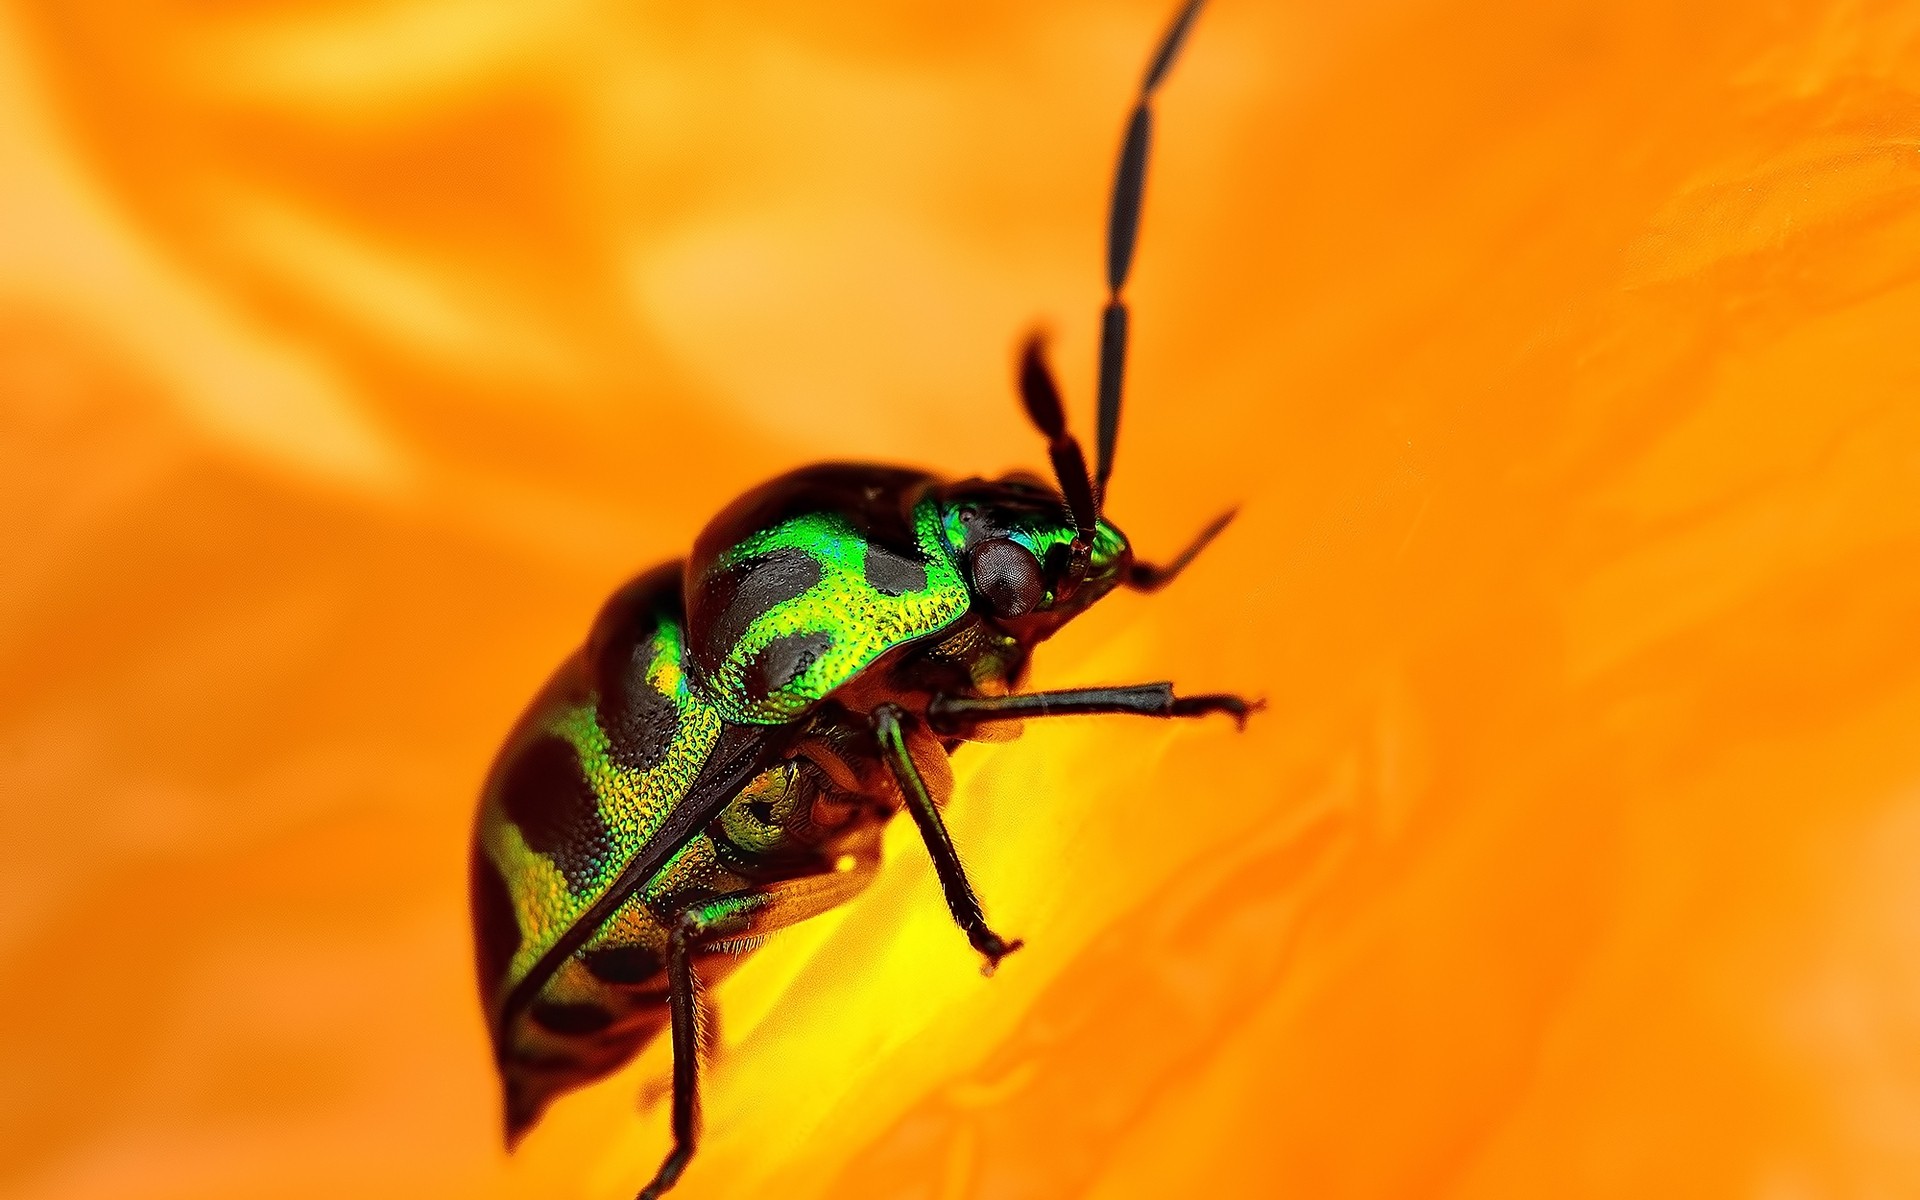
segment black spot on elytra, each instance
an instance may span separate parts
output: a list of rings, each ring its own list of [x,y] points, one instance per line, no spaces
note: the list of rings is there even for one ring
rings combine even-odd
[[[805,514],[830,513],[842,518],[862,540],[881,543],[909,557],[915,553],[916,541],[912,518],[913,505],[936,480],[924,473],[870,465],[821,464],[791,472],[745,494],[714,519],[696,538],[690,563],[695,572],[707,573],[718,558],[753,534]]]
[[[499,789],[502,808],[530,848],[550,858],[576,893],[583,892],[593,881],[610,849],[609,833],[600,814],[596,796],[584,773],[573,745],[549,734],[522,746],[507,768]]]
[[[607,1028],[614,1020],[613,1014],[597,1004],[581,1003],[539,1002],[530,1007],[529,1015],[535,1023],[551,1032],[562,1035],[577,1036],[595,1033]]]
[[[645,674],[651,663],[651,643],[634,647],[625,670],[608,673],[613,676],[602,681],[596,718],[609,741],[609,757],[618,765],[638,770],[650,770],[664,763],[678,724],[678,711],[672,699],[656,690],[649,682]]]
[[[596,979],[609,984],[630,985],[645,983],[657,977],[661,973],[662,963],[658,956],[644,946],[611,946],[584,952],[581,958],[586,968]]]
[[[743,688],[749,700],[758,701],[791,684],[832,646],[831,635],[823,631],[804,631],[783,635],[773,640],[749,660],[743,675]]]
[[[522,936],[508,887],[497,867],[477,841],[470,851],[470,902],[475,942],[477,974],[483,999],[489,1006],[504,977],[514,955],[521,946]]]
[[[869,543],[865,552],[863,567],[866,580],[874,589],[888,596],[898,596],[911,592],[923,591],[927,585],[928,576],[925,564],[918,560],[901,556],[875,543]]]
[[[597,615],[588,636],[586,651],[598,685],[604,690],[605,677],[626,667],[635,646],[647,644],[662,619],[681,620],[683,582],[682,563],[675,562],[656,567],[630,580],[608,598]]]
[[[709,581],[700,600],[701,615],[709,620],[703,641],[714,663],[724,656],[745,634],[755,619],[782,603],[797,598],[819,582],[821,575],[820,563],[800,548],[782,548],[750,559],[721,572]]]
[[[655,651],[654,640],[663,619],[680,620],[681,573],[677,563],[641,575],[621,589],[604,606],[586,647],[593,688],[599,699],[596,719],[609,741],[609,758],[623,767],[648,771],[665,760],[678,719],[673,700],[650,687],[646,677]]]

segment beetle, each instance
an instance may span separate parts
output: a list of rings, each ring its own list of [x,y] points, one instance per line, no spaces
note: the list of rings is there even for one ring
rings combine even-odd
[[[1187,0],[1164,33],[1141,84],[1123,140],[1108,217],[1106,302],[1101,321],[1095,471],[1070,431],[1041,339],[1029,338],[1019,359],[1018,385],[1028,416],[1046,439],[1056,484],[1027,473],[950,482],[914,469],[845,463],[800,468],[746,493],[705,526],[687,558],[644,572],[605,602],[581,647],[560,666],[511,731],[483,786],[470,853],[472,914],[480,990],[504,1094],[505,1133],[510,1149],[556,1096],[615,1072],[664,1029],[672,1041],[672,1149],[639,1197],[652,1200],[674,1186],[696,1150],[704,987],[717,981],[764,935],[849,900],[876,875],[883,824],[904,807],[920,831],[951,912],[988,972],[1021,945],[990,928],[940,814],[951,785],[948,754],[1005,721],[1073,714],[1133,714],[1167,718],[1225,713],[1240,723],[1259,705],[1231,694],[1176,696],[1170,683],[1020,693],[1034,647],[1118,587],[1152,592],[1175,578],[1229,521],[1227,512],[1163,567],[1143,562],[1099,507],[1114,464],[1129,316],[1122,296],[1137,236],[1151,128],[1151,105],[1202,4]]]

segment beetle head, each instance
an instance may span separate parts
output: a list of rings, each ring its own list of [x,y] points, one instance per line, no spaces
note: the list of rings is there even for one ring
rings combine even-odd
[[[1017,472],[997,480],[970,479],[942,489],[939,498],[945,537],[968,580],[975,608],[1027,642],[1042,640],[1124,581],[1132,565],[1132,550],[1124,534],[1104,518],[1097,519],[1092,539],[1082,539],[1077,521],[1061,493],[1034,475]]]
[[[1057,488],[1030,473],[1016,472],[995,481],[970,480],[942,489],[940,495],[947,542],[966,572],[975,609],[988,615],[1025,643],[1040,641],[1121,584],[1142,591],[1155,591],[1175,578],[1233,517],[1231,510],[1214,521],[1172,561],[1161,567],[1137,561],[1125,536],[1101,514],[1118,424],[1118,374],[1109,375],[1103,349],[1098,472],[1090,472],[1079,444],[1067,427],[1064,405],[1046,358],[1043,338],[1036,333],[1023,345],[1018,372],[1020,393],[1029,418],[1046,439]]]

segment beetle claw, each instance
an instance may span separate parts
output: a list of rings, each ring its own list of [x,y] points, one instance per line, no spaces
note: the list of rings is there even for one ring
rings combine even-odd
[[[1001,959],[1024,947],[1024,941],[1018,938],[1008,943],[989,929],[973,941],[974,948],[982,954],[985,960],[981,968],[983,976],[990,977],[995,973]]]
[[[1265,698],[1257,698],[1246,703],[1241,710],[1233,714],[1238,732],[1245,732],[1248,719],[1251,715],[1265,710],[1267,706]]]
[[[1197,696],[1175,697],[1168,715],[1176,717],[1193,717],[1216,713],[1223,713],[1231,717],[1239,730],[1244,731],[1249,716],[1265,709],[1266,703],[1264,699],[1249,700],[1235,694],[1206,694]]]

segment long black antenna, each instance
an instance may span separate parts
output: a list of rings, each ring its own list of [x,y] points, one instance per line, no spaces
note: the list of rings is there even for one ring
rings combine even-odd
[[[1050,460],[1076,526],[1074,552],[1078,565],[1083,567],[1094,539],[1098,509],[1080,445],[1067,429],[1060,393],[1046,359],[1044,338],[1036,331],[1023,346],[1019,371],[1019,387],[1030,419],[1049,441]]]
[[[1171,68],[1204,0],[1187,0],[1166,32],[1144,76],[1120,154],[1110,206],[1107,249],[1109,299],[1103,311],[1099,371],[1095,487],[1102,500],[1113,468],[1121,404],[1128,335],[1128,310],[1120,295],[1129,275],[1138,232],[1152,124],[1149,102]]]

